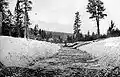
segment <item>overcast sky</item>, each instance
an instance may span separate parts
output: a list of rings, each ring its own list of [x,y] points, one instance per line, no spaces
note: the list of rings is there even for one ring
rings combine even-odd
[[[33,8],[31,14],[30,12],[30,17],[33,24],[33,25],[38,23],[40,28],[42,29],[49,30],[57,31],[62,32],[73,32],[73,27],[75,16],[75,12],[78,11],[80,12],[82,24],[81,27],[83,33],[87,33],[88,29],[90,31],[95,31],[96,33],[96,28],[97,28],[95,23],[97,23],[93,20],[89,19],[90,14],[86,12],[86,6],[88,2],[88,0],[32,0],[33,2],[33,6],[32,4]],[[120,1],[120,0],[102,0],[104,3],[104,5],[106,9],[105,13],[106,13],[109,15],[104,19],[100,21],[100,25],[101,33],[105,33],[106,31],[106,30],[110,24],[110,20],[112,20],[114,21],[118,28],[120,28],[120,8],[119,10],[120,4],[119,5]],[[16,0],[10,0],[10,9],[13,10],[15,6],[14,6],[16,2]]]

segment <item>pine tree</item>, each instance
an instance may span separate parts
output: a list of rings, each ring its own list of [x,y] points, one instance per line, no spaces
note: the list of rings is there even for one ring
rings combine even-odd
[[[17,27],[17,32],[18,30],[17,34],[18,32],[18,37],[22,36],[20,35],[23,34],[22,32],[24,31],[24,37],[27,38],[29,37],[29,33],[28,30],[29,32],[28,27],[30,25],[30,21],[28,20],[30,20],[28,15],[28,11],[31,11],[32,7],[31,6],[32,2],[28,0],[17,0],[16,6],[15,9],[15,17],[14,17],[16,22],[15,23]],[[21,25],[24,24],[24,26]]]
[[[9,8],[8,7],[8,2],[5,0],[0,0],[0,12],[2,13],[3,19],[1,20],[4,20],[6,15],[5,14],[5,9]]]
[[[90,31],[89,30],[87,34],[89,38],[90,35]]]
[[[94,17],[97,23],[97,28],[98,36],[100,36],[99,22],[101,18],[102,19],[106,16],[108,15],[103,13],[105,10],[104,5],[103,7],[103,2],[100,0],[88,0],[89,4],[88,2],[87,9],[87,13],[88,11],[91,15],[92,16],[88,18],[93,19]]]
[[[29,34],[28,36],[28,28],[30,24],[30,21],[28,20],[30,20],[28,15],[28,11],[31,11],[32,7],[31,6],[32,2],[28,0],[24,0],[24,4],[23,2],[24,7],[23,7],[25,11],[24,12],[25,16],[24,14],[24,18],[25,30],[25,36],[23,37],[28,38]]]
[[[68,34],[67,38],[67,42],[70,43],[72,42],[72,36],[69,36]]]
[[[43,39],[46,39],[46,33],[43,29]]]
[[[49,38],[52,38],[52,33],[50,32],[51,33],[46,33],[46,39],[48,42]]]
[[[41,35],[42,39],[45,39],[46,37],[46,32],[43,30],[41,30]]]
[[[74,40],[78,41],[79,39],[78,40],[79,36],[81,23],[80,16],[79,12],[76,12],[75,15],[77,16],[75,16],[74,29],[73,28],[74,32],[74,36],[76,39]]]
[[[62,39],[59,35],[58,37],[59,41],[61,44],[63,40]]]
[[[115,27],[115,23],[111,20],[111,24],[107,32],[110,33],[113,29]]]
[[[39,29],[39,34],[41,37],[41,29]]]
[[[110,26],[107,31],[107,35],[110,36],[111,36],[115,35],[115,31],[117,31],[113,28],[115,27],[115,23],[111,20],[111,22]],[[119,32],[119,31],[118,30],[118,32]]]
[[[15,16],[14,16],[16,28],[17,30],[17,34],[19,38],[21,35],[21,29],[23,32],[23,28],[25,27],[22,26],[23,22],[23,17],[24,11],[21,6],[21,0],[17,0],[17,2],[15,8]]]
[[[10,10],[8,9],[6,12],[6,17],[3,22],[4,27],[3,25],[2,28],[2,34],[4,35],[11,36],[12,26],[12,18],[13,16]]]
[[[9,8],[8,7],[8,2],[5,0],[0,0],[0,12],[2,15],[1,14],[2,18],[1,16],[2,19],[1,20],[2,24],[0,24],[0,36],[3,32],[2,33],[2,28],[4,25],[3,24],[6,17],[5,11],[6,13],[5,9]]]
[[[20,16],[22,19],[23,22],[24,20],[24,38],[28,38],[29,36],[29,31],[28,33],[29,29],[28,31],[29,28],[28,28],[30,24],[31,24],[29,20],[31,20],[29,18],[28,11],[31,11],[32,10],[31,3],[32,5],[32,1],[28,0],[17,0],[16,9],[17,21],[17,26],[19,23],[18,22],[20,22],[19,19]],[[18,29],[20,28],[18,25]],[[19,30],[18,31],[18,33],[20,33]],[[21,16],[22,13],[22,18]],[[24,19],[23,20],[23,18],[24,18]],[[19,35],[20,35],[21,34],[19,34]]]
[[[38,25],[35,25],[34,30],[35,39],[36,39],[39,32],[38,31]]]

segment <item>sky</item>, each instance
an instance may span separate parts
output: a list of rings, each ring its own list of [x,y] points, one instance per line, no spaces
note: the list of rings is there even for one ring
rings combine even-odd
[[[83,33],[87,33],[88,29],[91,32],[96,32],[97,29],[95,20],[93,19],[89,19],[90,15],[90,14],[85,11],[88,9],[86,9],[88,2],[88,0],[32,0],[33,3],[32,6],[33,7],[31,12],[29,13],[32,24],[32,26],[33,28],[35,24],[39,24],[39,28],[52,31],[65,32],[69,33],[73,33],[73,26],[75,18],[75,12],[79,11],[81,16],[81,18],[80,16],[82,22],[81,25],[81,32]],[[106,31],[110,25],[110,21],[113,20],[115,22],[116,26],[116,27],[120,28],[120,8],[119,10],[120,4],[119,6],[120,0],[102,0],[104,3],[104,7],[105,5],[106,10],[105,12],[108,16],[101,20],[100,21],[100,29],[101,33],[106,33]],[[11,11],[13,11],[15,6],[15,4],[17,0],[9,0],[10,2],[10,7]]]

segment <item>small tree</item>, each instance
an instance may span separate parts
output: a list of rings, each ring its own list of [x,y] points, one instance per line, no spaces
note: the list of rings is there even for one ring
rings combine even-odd
[[[89,30],[87,34],[89,38],[90,35],[90,31]]]
[[[76,12],[75,15],[77,16],[75,16],[74,29],[73,28],[74,32],[74,36],[76,39],[74,40],[78,41],[79,39],[78,40],[79,36],[81,23],[80,16],[79,12]]]
[[[63,40],[62,39],[59,35],[58,37],[59,43],[62,43]]]
[[[96,33],[92,32],[92,36],[95,36],[95,34]]]
[[[48,41],[50,37],[51,39],[52,37],[52,32],[48,33],[46,33],[46,41]]]
[[[105,10],[104,5],[103,7],[103,2],[100,0],[88,0],[89,2],[87,6],[87,13],[88,11],[91,15],[92,16],[88,18],[93,19],[94,17],[97,23],[97,28],[98,36],[100,36],[99,22],[101,18],[102,19],[106,16],[108,15],[103,13]]]
[[[42,39],[45,39],[46,37],[46,32],[43,30],[41,30],[41,35]]]
[[[111,19],[111,24],[107,31],[107,36],[109,37],[113,37],[120,36],[120,30],[117,28],[115,28],[115,24]]]
[[[39,34],[38,29],[38,25],[35,25],[34,30],[35,39],[36,39],[38,34]]]
[[[112,31],[115,26],[115,24],[111,19],[111,24],[108,30],[107,31],[108,34]]]
[[[92,31],[92,36],[91,36],[94,41],[96,38],[97,38],[95,33],[93,32]]]
[[[67,36],[67,41],[68,43],[72,43],[73,41],[72,36],[67,35],[69,36]]]

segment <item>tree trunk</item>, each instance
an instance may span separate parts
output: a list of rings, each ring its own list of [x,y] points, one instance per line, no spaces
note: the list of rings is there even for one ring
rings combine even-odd
[[[18,37],[20,37],[20,32],[19,21],[18,12],[17,15],[17,24],[16,22],[17,29]]]
[[[11,36],[11,31],[12,33],[11,29],[12,31],[11,26],[12,25],[8,25],[10,26],[9,32],[9,36]]]
[[[19,6],[19,0],[17,0],[16,8],[17,10],[17,17],[16,21],[17,21],[16,25],[17,27],[17,31],[18,35],[16,36],[20,37],[20,33],[19,20],[19,12],[18,11],[20,7]]]
[[[0,35],[2,35],[2,12],[0,12]]]
[[[29,32],[27,23],[26,19],[26,15],[25,17],[25,23],[24,21],[25,25],[24,35],[24,39],[25,38],[29,39]]]
[[[27,11],[27,4],[26,6],[27,0],[25,0],[25,8],[24,19],[24,23],[25,29],[24,34],[24,38],[27,38],[27,15],[26,17],[27,13],[26,15]]]
[[[99,17],[96,18],[97,26],[97,30],[98,38],[100,36],[100,32],[99,23]]]
[[[19,21],[18,23],[19,19],[17,17],[17,24],[16,22],[17,29],[17,33],[18,35],[16,36],[20,37],[20,32]]]
[[[25,23],[25,28],[24,28],[24,38],[27,38],[27,27]],[[25,22],[26,23],[26,22]]]

